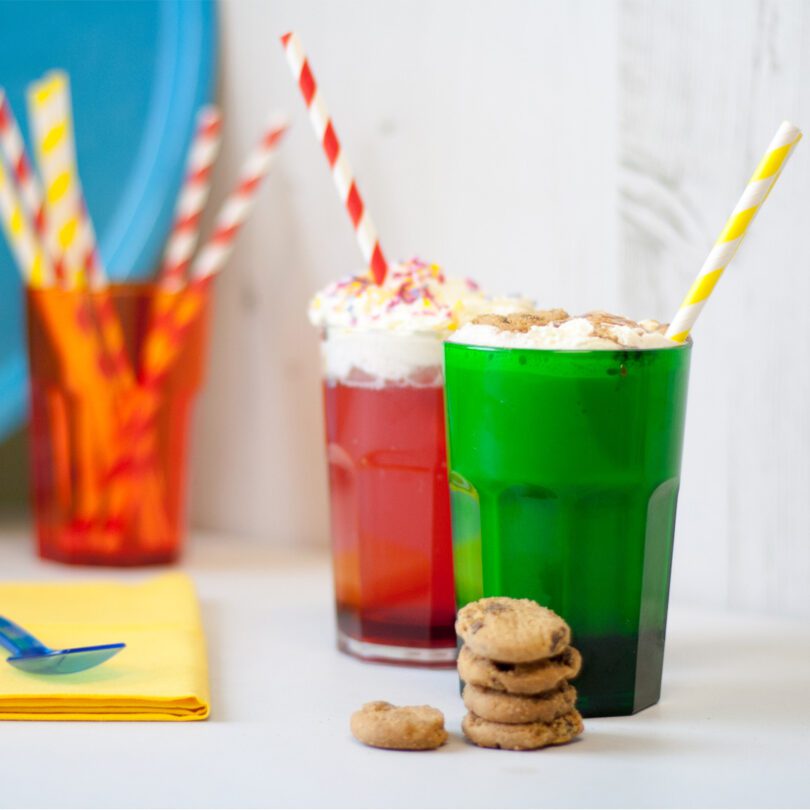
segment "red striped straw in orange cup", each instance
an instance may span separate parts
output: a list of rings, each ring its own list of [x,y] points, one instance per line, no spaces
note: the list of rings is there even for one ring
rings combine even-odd
[[[265,129],[260,140],[249,154],[241,170],[235,188],[226,199],[216,219],[213,233],[192,265],[190,273],[193,283],[218,273],[224,266],[233,250],[236,237],[255,204],[259,187],[269,171],[276,156],[279,144],[289,126],[287,121],[274,116]]]
[[[29,160],[18,123],[9,104],[4,90],[0,87],[0,148],[5,158],[19,194],[22,207],[28,214],[37,241],[44,248],[46,244],[46,210],[42,188]],[[29,280],[35,286],[51,284],[54,276],[52,265],[54,257],[49,256],[49,262],[40,264],[41,272],[47,271],[47,275]]]
[[[222,269],[229,258],[241,228],[255,206],[258,192],[274,161],[281,141],[288,127],[287,121],[274,117],[267,125],[259,141],[250,153],[242,167],[234,189],[225,200],[217,216],[212,234],[191,266],[189,284],[178,301],[174,295],[162,305],[161,317],[152,324],[145,342],[141,380],[145,386],[155,386],[166,372],[175,358],[182,344],[182,333],[202,308],[204,283]]]
[[[176,301],[174,296],[165,294],[179,291],[185,284],[186,272],[198,240],[201,216],[210,192],[212,168],[219,150],[221,129],[221,116],[217,108],[212,105],[199,110],[197,124],[187,155],[183,182],[175,208],[173,223],[158,275],[158,289],[153,293],[147,330],[147,342]],[[143,411],[152,409],[140,401],[130,416],[126,428],[128,444],[143,427]],[[130,467],[133,460],[129,458],[120,458],[115,466],[119,469]],[[144,357],[148,353],[144,347]]]
[[[144,345],[140,379],[141,395],[129,426],[128,457],[124,460],[140,469],[148,469],[155,465],[155,445],[154,420],[160,406],[159,391],[162,380],[178,357],[188,330],[197,319],[207,300],[206,291],[211,278],[223,268],[232,251],[236,237],[255,204],[260,186],[272,166],[280,141],[287,129],[287,123],[271,122],[246,160],[233,191],[226,199],[215,221],[214,232],[190,268],[191,282],[178,293],[157,290],[156,306],[159,313],[151,322]]]
[[[142,379],[154,378],[156,371],[148,366],[160,352],[159,346],[167,343],[168,335],[174,332],[174,319],[170,314],[177,303],[176,296],[161,294],[176,292],[186,284],[186,274],[198,238],[201,215],[210,190],[210,176],[219,146],[221,121],[218,111],[211,106],[201,111],[198,128],[189,153],[185,180],[176,209],[175,224],[165,252],[159,280],[160,291],[154,297],[144,353]],[[222,267],[230,254],[236,234],[252,208],[260,182],[269,170],[279,142],[288,124],[274,119],[265,130],[259,143],[251,153],[242,171],[236,188],[226,201],[217,219],[213,235],[194,264],[193,281],[211,275]],[[186,292],[182,312],[188,309],[190,300],[197,297]]]
[[[28,285],[35,288],[52,285],[56,277],[56,269],[61,267],[46,251],[47,239],[46,210],[43,189],[29,159],[21,132],[4,90],[0,87],[0,150],[12,174],[18,197],[6,190],[6,204],[10,199],[19,220],[15,226],[18,232],[24,227],[23,220],[27,219],[32,232],[27,250],[40,253],[39,261],[34,261],[30,268],[25,268],[26,261],[18,253],[21,246],[17,245],[14,252]],[[48,418],[52,427],[55,485],[61,507],[66,511],[72,507],[72,484],[70,476],[69,433],[68,420],[64,402],[56,392],[51,391],[45,397]]]
[[[388,266],[380,245],[376,230],[361,197],[356,183],[317,84],[299,38],[293,31],[283,35],[281,39],[293,77],[297,83],[304,99],[316,136],[322,145],[340,198],[349,214],[361,252],[377,284],[382,284],[386,277]]]
[[[188,154],[183,183],[174,212],[174,219],[159,273],[159,284],[163,289],[171,291],[182,287],[198,240],[201,217],[209,196],[211,184],[211,173],[219,150],[221,139],[221,116],[216,106],[206,106],[198,113],[196,130]]]
[[[160,383],[177,358],[188,330],[198,317],[206,301],[206,290],[211,277],[222,269],[231,253],[238,233],[255,205],[260,185],[272,166],[280,141],[287,129],[287,122],[274,122],[269,124],[258,143],[246,160],[233,191],[226,199],[215,221],[214,232],[192,265],[190,273],[191,283],[176,293],[158,290],[156,304],[159,314],[151,322],[144,345],[140,378],[141,390],[137,410],[129,426],[131,460],[140,469],[154,463],[154,421],[160,402],[158,395]]]
[[[202,108],[197,115],[196,126],[185,162],[184,177],[175,207],[172,227],[163,255],[157,281],[157,288],[153,293],[150,305],[147,337],[160,327],[161,319],[165,318],[176,302],[175,294],[186,285],[186,274],[199,238],[201,218],[210,193],[212,170],[218,154],[221,141],[221,114],[216,106],[209,105]],[[148,409],[141,402],[132,415],[131,423],[126,427],[132,440],[139,430],[144,430],[142,412]]]

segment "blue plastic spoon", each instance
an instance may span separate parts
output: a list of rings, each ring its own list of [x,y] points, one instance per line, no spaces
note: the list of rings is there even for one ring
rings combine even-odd
[[[102,664],[127,645],[120,643],[55,650],[48,647],[22,628],[4,617],[0,616],[0,644],[14,654],[6,659],[9,664],[27,672],[43,674],[67,674],[83,671]]]

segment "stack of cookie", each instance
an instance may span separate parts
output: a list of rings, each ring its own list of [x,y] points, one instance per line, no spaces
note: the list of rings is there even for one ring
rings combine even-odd
[[[567,682],[578,674],[581,664],[580,654],[570,645],[570,628],[557,614],[531,600],[494,597],[467,604],[458,614],[456,630],[464,642],[459,655],[458,668],[461,679],[465,682],[463,699],[468,711],[462,725],[465,735],[474,743],[482,747],[527,750],[569,742],[583,731],[582,719],[575,707],[576,690]]]

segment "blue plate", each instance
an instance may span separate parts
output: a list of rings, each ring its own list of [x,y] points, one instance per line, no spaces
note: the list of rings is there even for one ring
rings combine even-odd
[[[4,2],[0,11],[0,80],[27,138],[25,87],[49,69],[64,68],[71,76],[79,168],[89,209],[97,231],[102,257],[112,278],[141,277],[152,273],[167,236],[197,109],[213,96],[216,58],[216,7],[207,0],[169,0],[140,2]],[[4,240],[0,237],[0,439],[22,423],[28,398],[22,295],[19,276]]]

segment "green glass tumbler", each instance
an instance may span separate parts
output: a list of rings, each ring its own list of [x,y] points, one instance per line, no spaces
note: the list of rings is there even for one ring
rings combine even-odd
[[[458,606],[486,596],[528,597],[556,611],[568,621],[584,664],[577,682],[578,707],[585,716],[630,715],[659,701],[672,553],[684,427],[691,345],[654,350],[580,351],[495,348],[449,343],[445,345],[446,400],[456,595]]]

